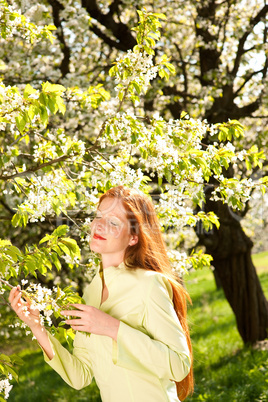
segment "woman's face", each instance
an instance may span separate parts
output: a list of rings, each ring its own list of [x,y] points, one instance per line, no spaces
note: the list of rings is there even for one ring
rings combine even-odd
[[[107,197],[101,202],[97,211],[91,227],[91,236],[90,247],[92,251],[99,253],[103,256],[107,254],[113,254],[123,261],[126,248],[130,245],[137,244],[138,238],[136,235],[131,235],[130,230],[130,226],[125,209],[121,201],[116,198],[111,198]]]

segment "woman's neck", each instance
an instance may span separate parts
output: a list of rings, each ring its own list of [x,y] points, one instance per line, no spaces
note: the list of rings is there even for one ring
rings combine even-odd
[[[112,255],[106,254],[108,255],[102,255],[102,265],[103,269],[104,269],[111,266],[117,267],[118,266],[124,261],[124,256],[120,255]]]

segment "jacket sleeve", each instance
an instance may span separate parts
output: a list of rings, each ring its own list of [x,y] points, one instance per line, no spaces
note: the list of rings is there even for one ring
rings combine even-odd
[[[189,372],[191,364],[189,351],[186,338],[179,320],[174,309],[172,298],[172,288],[168,280],[160,274],[149,275],[149,286],[146,294],[148,295],[144,301],[145,303],[143,318],[143,325],[145,332],[139,330],[132,327],[121,321],[118,333],[117,342],[113,341],[113,362],[117,365],[132,370],[154,375],[163,379],[170,379],[176,381],[181,381]]]
[[[90,335],[85,335],[77,332],[75,337],[73,353],[72,354],[65,348],[61,344],[58,340],[48,333],[49,338],[54,354],[53,358],[50,361],[44,352],[44,359],[63,379],[67,384],[76,389],[82,389],[91,383],[93,376],[91,358],[88,350],[84,341],[84,337]],[[100,277],[97,273],[90,284],[86,288],[83,297],[86,303],[87,304],[99,308],[101,297],[102,282]]]
[[[50,334],[48,333],[49,338],[54,354],[53,358],[50,360],[44,352],[44,359],[62,378],[67,384],[76,389],[81,389],[85,387],[91,383],[93,376],[89,354],[86,348],[82,347],[75,346],[72,354],[64,347],[61,344],[61,343]]]

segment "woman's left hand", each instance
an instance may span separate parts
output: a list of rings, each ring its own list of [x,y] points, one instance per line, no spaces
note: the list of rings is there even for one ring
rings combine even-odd
[[[79,317],[75,319],[67,319],[65,324],[69,324],[74,330],[79,331],[87,332],[99,335],[105,335],[110,337],[116,341],[117,339],[117,335],[120,323],[120,321],[115,318],[92,306],[81,304],[72,304],[71,306],[77,310],[67,310],[61,311],[62,315],[66,316]]]

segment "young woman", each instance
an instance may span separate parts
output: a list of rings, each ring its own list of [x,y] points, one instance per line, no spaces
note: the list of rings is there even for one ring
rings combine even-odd
[[[101,267],[83,295],[87,305],[73,304],[75,310],[63,311],[62,314],[68,316],[66,321],[76,332],[73,354],[69,353],[65,348],[40,325],[38,315],[22,301],[18,289],[11,290],[9,298],[12,307],[20,318],[29,326],[43,350],[45,360],[72,387],[80,389],[90,384],[94,375],[103,402],[173,402],[185,399],[193,389],[192,352],[186,317],[186,300],[189,295],[171,271],[166,250],[152,202],[140,192],[119,185],[101,196],[95,219],[93,221],[90,248],[101,255],[102,262]],[[25,315],[23,304],[28,310]]]

